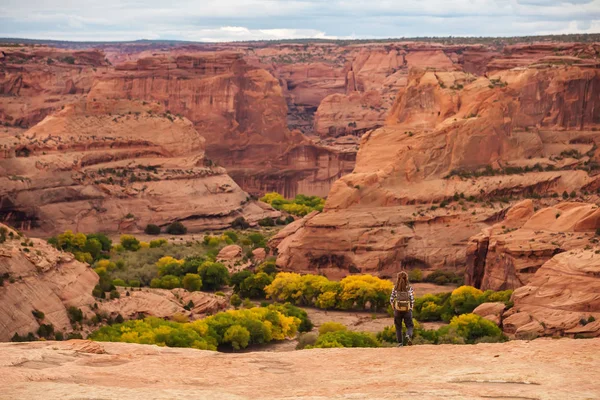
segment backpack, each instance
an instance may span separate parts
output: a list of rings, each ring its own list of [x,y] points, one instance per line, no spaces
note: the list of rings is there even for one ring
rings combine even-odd
[[[398,291],[393,305],[395,310],[401,312],[406,312],[410,311],[411,307],[410,297],[408,292],[407,291],[403,292]]]

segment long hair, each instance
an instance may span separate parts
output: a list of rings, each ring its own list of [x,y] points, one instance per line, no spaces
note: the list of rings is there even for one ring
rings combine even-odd
[[[398,273],[396,279],[395,290],[397,291],[404,292],[408,291],[409,282],[408,275],[405,271],[401,271],[403,272]]]

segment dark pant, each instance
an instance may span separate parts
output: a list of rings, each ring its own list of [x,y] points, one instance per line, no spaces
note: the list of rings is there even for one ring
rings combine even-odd
[[[403,330],[402,325],[403,320],[407,328],[407,336],[412,338],[413,334],[413,329],[414,327],[412,317],[412,310],[405,312],[394,311],[394,320],[396,331],[396,335],[398,343],[402,343],[403,339],[402,330]]]

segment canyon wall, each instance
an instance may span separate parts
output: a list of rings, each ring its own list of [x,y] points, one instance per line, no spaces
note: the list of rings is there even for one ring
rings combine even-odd
[[[465,72],[411,69],[406,87],[401,89],[383,127],[367,133],[362,138],[354,171],[333,184],[323,214],[307,217],[298,230],[282,232],[271,244],[278,250],[278,264],[286,269],[342,276],[350,272],[365,272],[388,276],[400,269],[400,262],[407,268],[440,268],[462,271],[467,262],[467,242],[483,229],[503,219],[510,205],[525,197],[535,198],[535,207],[550,206],[558,202],[555,196],[574,191],[573,198],[589,202],[597,201],[598,173],[599,166],[596,151],[600,137],[600,71],[595,68],[535,63],[527,68],[500,71],[479,77]]]

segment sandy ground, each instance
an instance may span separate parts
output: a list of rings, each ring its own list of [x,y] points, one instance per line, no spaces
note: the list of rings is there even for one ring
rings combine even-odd
[[[315,349],[284,353],[270,352],[232,354],[121,343],[91,343],[84,341],[56,342],[8,343],[0,344],[0,399],[62,400],[103,399],[199,399],[214,400],[273,399],[397,399],[401,398],[432,399],[594,399],[600,398],[600,340],[540,339],[531,342],[517,341],[499,344],[420,346],[399,348],[359,349]]]

